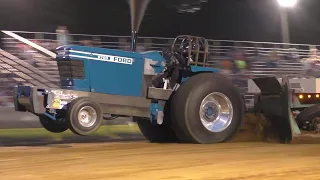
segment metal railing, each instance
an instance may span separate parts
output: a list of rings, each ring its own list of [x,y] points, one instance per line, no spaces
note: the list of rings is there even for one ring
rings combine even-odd
[[[310,46],[312,46],[316,48],[320,46],[320,45],[300,44],[287,44],[283,43],[263,42],[244,41],[222,40],[213,40],[209,39],[208,41],[212,52],[218,52],[222,53],[231,48],[241,48],[246,49],[249,51],[260,50],[263,54],[263,52],[267,52],[273,49],[277,49],[284,52],[291,48],[295,48],[299,54],[303,56],[308,55]],[[130,36],[99,35],[79,34],[70,34],[71,38],[71,44],[79,45],[87,43],[98,47],[106,48],[110,48],[123,49],[130,48]],[[158,50],[171,44],[174,38],[153,37],[138,37],[137,41],[140,48],[144,49],[153,50]],[[9,31],[30,40],[41,42],[45,44],[53,43],[58,44],[57,37],[58,33],[38,32],[16,31]],[[8,40],[13,38],[6,37],[3,39]]]
[[[239,78],[244,81],[249,77],[257,77],[274,75],[279,76],[284,75],[299,76],[303,75],[303,70],[301,60],[310,56],[310,47],[315,48],[319,47],[318,45],[300,44],[289,44],[265,42],[239,41],[223,40],[212,40],[208,39],[210,54],[209,61],[218,68],[221,68],[221,63],[223,60],[230,59],[230,52],[234,50],[242,50],[245,52],[246,58],[250,63],[250,67],[245,73],[237,74],[236,75],[238,81]],[[40,69],[46,73],[56,78],[58,78],[55,61],[51,56],[40,50],[42,49],[32,47],[17,39],[17,37],[22,37],[33,43],[38,45],[52,52],[59,44],[57,40],[57,33],[37,32],[13,31],[9,31],[17,36],[14,37],[7,35],[3,38],[5,50],[25,61]],[[106,48],[126,50],[130,50],[130,36],[95,35],[81,34],[70,34],[71,38],[69,44],[80,45],[85,45]],[[159,50],[170,45],[175,38],[149,37],[138,37],[137,42],[137,51]],[[270,53],[274,51],[277,52],[278,56],[277,66],[269,68],[268,63],[270,63]],[[246,87],[243,83],[239,86],[248,100],[252,99],[251,95],[246,93]],[[42,67],[38,67],[37,64],[42,64]],[[292,57],[287,58],[288,54]],[[232,76],[236,74],[229,74]],[[29,55],[25,57],[24,55]]]

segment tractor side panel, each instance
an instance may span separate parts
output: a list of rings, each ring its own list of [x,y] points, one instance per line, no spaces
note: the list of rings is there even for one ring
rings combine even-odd
[[[90,71],[91,87],[92,91],[99,93],[103,93],[116,95],[129,96],[141,96],[142,87],[143,69],[144,60],[142,58],[126,56],[119,55],[119,56],[128,58],[132,58],[133,60],[132,64],[128,64],[112,63],[101,61],[90,61],[89,70]]]
[[[139,97],[141,96],[144,62],[144,60],[140,54],[130,52],[111,49],[97,48],[88,47],[80,46],[72,46],[70,50],[70,57],[85,61],[85,67],[86,81],[89,81],[89,88],[91,92],[101,93],[114,95],[129,96],[134,96]]]

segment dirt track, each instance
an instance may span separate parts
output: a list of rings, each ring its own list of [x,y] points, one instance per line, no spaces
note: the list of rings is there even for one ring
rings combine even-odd
[[[259,143],[234,143],[210,145],[154,144],[139,142],[131,143],[78,144],[66,145],[57,145],[42,147],[14,147],[0,148],[0,180],[25,180],[29,179],[36,180],[57,180],[64,179],[85,180],[107,180],[115,179],[120,180],[133,179],[146,180],[163,179],[178,180],[243,179],[272,179],[276,180],[283,179],[320,179],[320,148],[319,144],[311,144],[307,145],[295,144],[288,145]]]

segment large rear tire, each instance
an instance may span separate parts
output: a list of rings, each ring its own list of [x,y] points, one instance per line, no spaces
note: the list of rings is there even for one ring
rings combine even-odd
[[[134,121],[136,121],[141,132],[144,136],[148,140],[153,143],[171,143],[178,142],[178,138],[173,130],[171,126],[171,122],[169,110],[170,110],[170,100],[168,100],[164,108],[164,117],[163,124],[160,125],[156,124],[157,125],[151,124],[151,120],[136,117],[135,116]]]
[[[227,78],[219,74],[213,73],[204,73],[193,76],[180,86],[178,90],[172,96],[171,117],[174,130],[180,140],[186,143],[197,143],[204,144],[225,142],[226,141],[231,140],[238,130],[241,125],[241,123],[244,113],[244,103],[242,97],[238,91]]]
[[[146,119],[138,118],[136,118],[136,121],[141,132],[145,138],[149,140],[149,142],[154,143],[170,143],[177,142],[178,140],[174,132],[171,128],[164,125],[155,125],[151,124],[150,120]]]

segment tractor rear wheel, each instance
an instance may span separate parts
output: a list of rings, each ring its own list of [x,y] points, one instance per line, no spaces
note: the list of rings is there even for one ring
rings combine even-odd
[[[156,124],[157,125],[152,124],[150,120],[136,117],[135,116],[134,121],[136,121],[141,132],[150,142],[155,143],[169,143],[178,142],[178,139],[176,135],[171,126],[171,122],[169,110],[170,110],[170,100],[168,100],[165,105],[164,110],[164,117],[163,124],[160,125]]]
[[[232,139],[232,138],[236,133],[241,125],[241,123],[244,113],[244,104],[243,99],[236,87],[223,76],[215,73],[203,73],[191,77],[184,83],[179,88],[173,95],[172,99],[171,116],[173,127],[176,134],[181,141],[187,143],[199,143],[203,144],[224,142]]]
[[[164,125],[152,125],[149,119],[136,118],[135,120],[137,123],[140,130],[144,137],[150,141],[152,143],[167,143],[176,142],[178,141],[176,136],[174,132],[171,128]]]

